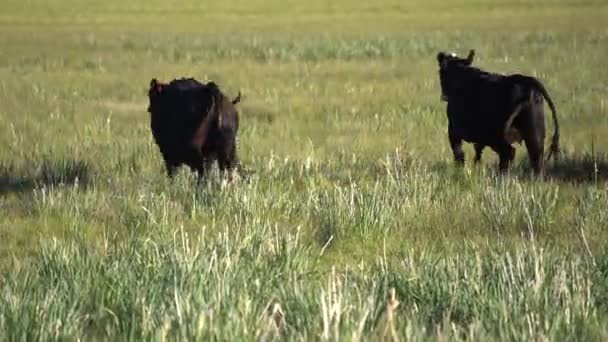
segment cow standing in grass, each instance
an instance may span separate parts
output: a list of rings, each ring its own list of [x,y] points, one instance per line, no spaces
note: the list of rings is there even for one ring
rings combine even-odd
[[[238,112],[235,106],[240,100],[240,93],[234,100],[229,100],[213,82],[203,84],[191,78],[175,79],[169,83],[161,83],[155,79],[151,80],[149,91],[149,110],[151,117],[151,128],[154,139],[163,157],[168,175],[172,177],[177,167],[185,164],[198,173],[199,178],[204,177],[209,169],[213,161],[217,159],[220,172],[235,169],[238,163],[236,150],[238,125]]]
[[[503,75],[486,72],[471,66],[475,52],[471,50],[467,58],[460,58],[455,55],[441,52],[437,55],[442,95],[442,100],[447,102],[448,128],[449,139],[456,163],[464,164],[464,153],[462,149],[462,140],[474,143],[476,152],[475,161],[479,161],[484,147],[489,145],[499,156],[499,170],[506,171],[515,155],[515,150],[511,145],[516,142],[525,142],[530,162],[536,175],[542,175],[545,132],[544,98],[552,111],[554,126],[554,133],[548,158],[553,154],[556,158],[559,151],[559,127],[554,104],[541,82],[533,77],[521,75]]]

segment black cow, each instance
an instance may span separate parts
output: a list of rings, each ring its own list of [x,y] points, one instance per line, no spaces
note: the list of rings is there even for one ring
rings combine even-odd
[[[499,156],[499,170],[506,171],[515,155],[515,150],[511,145],[516,142],[525,142],[534,173],[538,175],[542,173],[544,148],[545,128],[544,97],[553,113],[554,133],[548,158],[553,154],[556,159],[559,152],[559,127],[554,104],[541,82],[533,77],[518,74],[506,75],[486,72],[471,66],[475,52],[471,50],[467,58],[460,58],[455,55],[441,52],[437,55],[442,94],[441,99],[447,102],[448,128],[449,139],[456,163],[464,164],[464,153],[462,149],[462,140],[474,143],[476,152],[475,161],[479,161],[484,147],[489,145]]]
[[[236,150],[237,146],[237,134],[239,122],[238,113],[235,106],[240,100],[240,93],[235,99],[229,100],[214,82],[203,84],[192,78],[182,78],[174,80],[167,84],[160,82],[155,79],[151,80],[148,94],[152,133],[163,157],[168,175],[172,177],[177,167],[183,164],[188,165],[192,170],[197,172],[200,178],[204,177],[214,160],[218,160],[218,166],[221,171],[236,169],[238,162]]]

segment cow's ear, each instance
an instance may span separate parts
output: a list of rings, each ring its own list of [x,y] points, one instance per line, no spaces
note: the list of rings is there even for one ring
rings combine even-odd
[[[150,89],[155,92],[158,93],[160,93],[162,90],[162,83],[158,82],[157,79],[153,78],[150,83]]]
[[[439,52],[437,56],[437,60],[439,64],[442,64],[444,59],[445,59],[446,55],[444,52]]]
[[[237,97],[232,100],[232,104],[236,104],[240,102],[241,100],[241,93],[239,90]]]
[[[448,64],[448,55],[442,52],[441,52],[437,55],[437,59],[439,64],[440,69],[444,69],[447,68]]]
[[[468,65],[471,65],[473,61],[475,53],[475,50],[471,50],[470,49],[469,54],[467,58],[467,61]]]
[[[211,81],[207,83],[206,86],[211,89],[215,91],[219,91],[219,87],[218,86],[215,82]]]

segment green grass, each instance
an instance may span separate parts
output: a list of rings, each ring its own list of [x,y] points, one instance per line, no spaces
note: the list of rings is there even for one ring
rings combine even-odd
[[[608,131],[607,4],[602,1],[419,1],[225,1],[221,2],[113,1],[5,1],[0,12],[0,293],[0,340],[100,339],[117,340],[302,339],[363,340],[393,338],[404,340],[602,340],[608,336]],[[436,58],[437,51],[466,52],[473,47],[477,52],[476,65],[494,72],[533,74],[542,80],[557,105],[564,154],[559,162],[548,164],[546,182],[530,180],[525,148],[518,146],[516,163],[509,176],[496,175],[496,156],[487,148],[482,166],[455,169],[447,139],[445,104],[440,102]],[[239,152],[250,175],[234,184],[225,184],[216,173],[208,183],[198,186],[188,170],[182,170],[174,181],[168,180],[149,129],[146,91],[151,77],[167,80],[183,76],[215,80],[229,94],[243,93]],[[393,288],[400,305],[392,311],[387,297]]]

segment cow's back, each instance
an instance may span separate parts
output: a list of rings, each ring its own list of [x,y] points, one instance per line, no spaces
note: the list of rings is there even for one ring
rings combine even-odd
[[[204,85],[193,79],[179,79],[173,81],[166,85],[156,99],[154,105],[151,109],[151,128],[156,142],[163,153],[175,156],[175,158],[179,158],[189,147],[190,142],[197,128],[205,118],[210,108],[211,104],[209,97],[204,94],[206,90]]]
[[[510,116],[515,105],[525,94],[525,90],[512,82],[505,76],[494,74],[485,74],[466,86],[460,94],[451,98],[448,105],[448,113],[453,126],[457,128],[461,136],[467,141],[492,145],[500,141],[503,135],[504,126]]]

